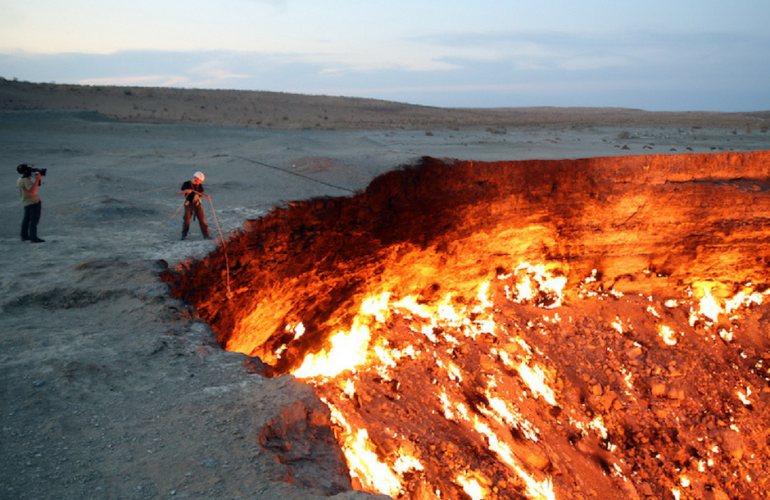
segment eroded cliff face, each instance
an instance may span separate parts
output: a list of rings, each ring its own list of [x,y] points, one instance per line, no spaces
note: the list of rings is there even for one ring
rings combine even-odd
[[[190,262],[166,275],[175,295],[188,299],[214,328],[223,347],[261,358],[273,373],[292,373],[312,384],[328,406],[356,488],[412,498],[762,498],[770,470],[767,442],[768,359],[767,312],[770,198],[770,152],[485,163],[430,159],[383,175],[356,197],[297,202],[252,223],[203,261]]]

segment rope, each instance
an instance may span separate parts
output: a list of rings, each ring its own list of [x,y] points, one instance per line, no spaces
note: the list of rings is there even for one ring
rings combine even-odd
[[[176,185],[171,185],[173,186],[168,186],[151,190],[133,193],[127,195],[119,196],[114,197],[114,199],[127,198],[150,193],[156,192],[176,187]]]
[[[179,206],[174,213],[166,222],[167,225],[174,219],[180,210],[184,205],[186,200],[184,198],[183,200]]]
[[[55,208],[63,206],[71,205],[87,201],[106,198],[113,199],[117,199],[128,198],[141,195],[169,189],[176,187],[175,185],[170,186],[134,193],[129,194],[120,196],[111,196],[103,195],[80,199],[75,201],[57,204],[48,208]]]
[[[255,164],[280,171],[289,174],[330,187],[356,194],[356,191],[329,183],[285,169],[272,165],[248,158],[236,155],[227,155],[236,158]]]
[[[229,261],[226,247],[226,243],[215,211],[213,203],[210,197],[208,197],[213,215],[219,232],[220,238],[222,242],[222,248],[225,259],[226,267],[226,284],[227,290],[226,295],[228,299],[232,298],[232,294],[230,286],[230,272]]]

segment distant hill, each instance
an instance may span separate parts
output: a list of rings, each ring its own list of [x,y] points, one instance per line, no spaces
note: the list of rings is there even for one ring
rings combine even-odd
[[[766,129],[770,120],[770,111],[721,113],[713,112],[650,112],[636,109],[614,108],[568,108],[546,107],[511,108],[441,108],[362,98],[304,95],[278,92],[106,86],[89,86],[20,82],[0,78],[0,111],[96,111],[119,121],[150,123],[187,123],[270,129],[419,129],[618,126],[627,127],[661,126],[684,127],[731,127]]]

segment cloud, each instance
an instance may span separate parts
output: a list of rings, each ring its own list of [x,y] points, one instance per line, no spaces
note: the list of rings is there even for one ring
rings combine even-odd
[[[190,81],[187,77],[176,75],[149,75],[133,76],[128,75],[124,76],[84,79],[76,83],[81,85],[104,86],[134,86],[157,87],[189,87]]]
[[[190,74],[202,79],[201,82],[212,82],[208,84],[202,83],[201,85],[205,87],[215,84],[220,84],[229,80],[250,78],[248,73],[235,73],[231,71],[227,62],[217,59],[209,60],[189,69]]]
[[[408,65],[367,64],[327,54],[271,54],[231,51],[126,51],[109,54],[69,54],[47,55],[17,53],[0,55],[1,77],[41,82],[79,83],[93,85],[128,85],[221,88],[367,97],[446,107],[499,107],[540,105],[565,106],[613,106],[660,110],[770,110],[770,40],[761,37],[708,34],[669,36],[637,33],[615,39],[614,45],[604,38],[540,32],[536,33],[465,34],[467,41],[449,36],[427,38],[426,44],[446,45],[443,49],[422,57],[432,58],[434,65],[415,68]],[[481,51],[486,42],[493,50]]]
[[[651,31],[633,31],[611,34],[571,33],[544,31],[513,31],[509,32],[480,32],[448,33],[418,38],[423,43],[433,45],[442,49],[446,55],[445,59],[459,66],[470,67],[480,62],[495,62],[522,70],[561,70],[572,72],[604,70],[612,68],[642,68],[675,70],[682,72],[699,68],[715,68],[720,65],[734,66],[736,55],[739,60],[755,59],[760,64],[770,63],[770,37],[737,33],[711,32],[689,33],[670,33]]]

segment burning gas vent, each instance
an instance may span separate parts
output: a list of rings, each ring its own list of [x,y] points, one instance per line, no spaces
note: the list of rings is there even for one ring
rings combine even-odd
[[[378,177],[364,192],[351,198],[310,200],[273,211],[227,242],[227,259],[222,249],[167,274],[174,294],[193,302],[203,318],[212,323],[224,348],[260,357],[274,374],[291,373],[309,383],[328,406],[355,488],[410,499],[641,499],[762,498],[770,485],[768,337],[770,230],[769,152],[706,155],[656,156],[492,163],[429,160]]]

